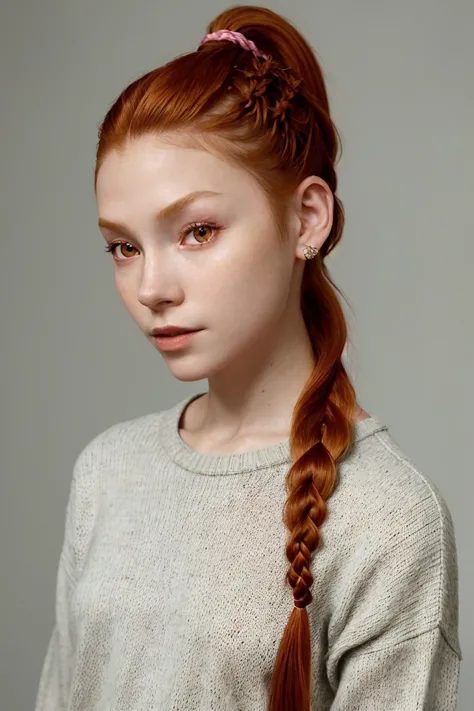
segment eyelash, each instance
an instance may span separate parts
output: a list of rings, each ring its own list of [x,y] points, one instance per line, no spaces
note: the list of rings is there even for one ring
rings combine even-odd
[[[223,228],[221,226],[211,222],[193,222],[188,225],[181,233],[183,239],[194,229],[200,227],[209,227],[216,232]],[[105,249],[106,252],[110,253],[114,256],[115,252],[115,248],[122,244],[131,244],[125,241],[117,241],[109,244]],[[215,233],[211,238],[197,247],[198,249],[202,246],[206,245],[215,240]],[[128,258],[124,258],[116,261],[128,261]]]

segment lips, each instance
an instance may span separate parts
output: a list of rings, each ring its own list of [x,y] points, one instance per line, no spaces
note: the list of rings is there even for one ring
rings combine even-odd
[[[199,331],[188,331],[180,335],[164,336],[155,336],[155,343],[158,348],[163,351],[177,351],[187,346],[193,339],[190,337],[195,335]]]

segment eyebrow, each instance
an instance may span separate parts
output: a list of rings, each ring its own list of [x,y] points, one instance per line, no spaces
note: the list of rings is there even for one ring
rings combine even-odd
[[[208,190],[201,190],[192,192],[177,199],[177,200],[161,209],[156,215],[157,221],[162,222],[166,221],[184,210],[188,206],[201,198],[218,196],[223,193]],[[104,218],[99,217],[98,223],[99,227],[103,227],[125,234],[131,232],[125,224],[113,222]]]

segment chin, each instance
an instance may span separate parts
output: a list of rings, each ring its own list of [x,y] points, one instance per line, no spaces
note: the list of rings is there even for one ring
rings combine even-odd
[[[163,357],[170,370],[171,375],[176,379],[182,382],[194,382],[207,379],[209,375],[209,370],[198,366],[197,364],[194,365],[188,362],[186,363],[183,357],[182,362],[178,362],[178,358],[174,359],[173,356],[176,354],[172,353],[170,354],[164,354]]]
[[[193,382],[212,379],[212,377],[218,374],[222,374],[228,366],[228,363],[218,364],[214,363],[208,364],[199,363],[198,360],[203,360],[202,355],[193,363],[192,353],[188,357],[177,352],[162,354],[173,377],[182,382]]]

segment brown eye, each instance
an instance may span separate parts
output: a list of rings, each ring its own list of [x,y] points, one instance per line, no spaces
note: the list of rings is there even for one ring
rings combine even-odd
[[[125,261],[129,257],[134,255],[130,254],[130,250],[136,250],[131,244],[123,242],[117,242],[115,243],[111,243],[107,248],[106,246],[106,251],[111,253],[117,261]],[[116,249],[120,246],[120,254],[126,259],[119,259],[117,256]]]
[[[198,240],[202,238],[205,240],[206,236],[210,237],[210,232],[212,232],[212,228],[210,226],[206,225],[202,225],[195,227],[192,229],[193,235]],[[207,231],[208,235],[205,235]]]
[[[209,223],[193,223],[188,226],[184,232],[184,238],[191,234],[198,244],[205,244],[214,240],[214,234],[218,228],[214,225]]]
[[[134,250],[136,251],[134,247],[128,243],[122,243],[118,246],[120,246],[120,254],[127,257],[132,256],[134,256],[130,253]]]

